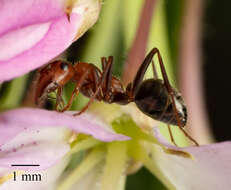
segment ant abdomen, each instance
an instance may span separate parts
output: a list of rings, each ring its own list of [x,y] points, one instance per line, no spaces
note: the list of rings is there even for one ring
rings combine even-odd
[[[174,111],[172,102],[168,92],[162,80],[156,79],[150,79],[143,81],[143,82],[135,95],[135,102],[138,108],[145,114],[157,120],[170,124],[174,125],[178,125],[176,117]],[[186,124],[187,118],[187,111],[181,96],[175,89],[173,89],[176,106],[177,112],[178,112],[179,118],[183,126]]]

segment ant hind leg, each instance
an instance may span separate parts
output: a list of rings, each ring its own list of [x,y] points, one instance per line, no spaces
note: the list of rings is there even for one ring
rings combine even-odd
[[[168,129],[172,143],[176,146],[178,146],[176,143],[174,138],[172,132],[170,125],[168,123],[167,127],[168,125]]]
[[[157,54],[161,71],[165,86],[171,98],[173,106],[174,111],[178,125],[179,129],[184,133],[186,137],[190,140],[197,146],[199,146],[199,144],[184,130],[183,125],[181,121],[177,112],[175,99],[174,97],[174,93],[171,86],[169,81],[167,75],[163,62],[161,55],[158,49],[157,48],[153,48],[150,53],[154,54],[153,55],[153,57],[156,53]]]

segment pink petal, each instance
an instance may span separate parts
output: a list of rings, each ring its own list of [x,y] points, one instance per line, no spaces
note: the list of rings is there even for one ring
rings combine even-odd
[[[19,134],[14,138],[10,140],[1,147],[0,158],[0,168],[7,168],[14,171],[17,170],[32,171],[43,170],[49,168],[63,158],[66,153],[70,150],[70,146],[66,141],[65,129],[59,128],[58,129],[52,128],[53,129],[33,130],[28,130],[23,132]],[[40,166],[11,166],[16,165],[20,164],[34,164]],[[49,137],[52,136],[52,138]]]
[[[22,176],[17,176],[16,181],[15,181],[12,179],[9,180],[2,184],[0,189],[3,190],[16,190],[14,189],[21,190],[32,190],[30,189],[37,190],[48,190],[55,189],[57,181],[60,176],[65,168],[68,162],[66,162],[70,159],[62,159],[61,161],[54,166],[46,170],[42,171],[37,171],[33,172],[31,171],[25,172],[25,171],[22,173],[27,174],[40,174],[42,180],[40,181],[25,181],[27,182],[20,180],[20,177]]]
[[[111,130],[106,130],[102,125],[106,125],[99,121],[98,121],[92,116],[84,114],[78,117],[74,117],[65,113],[59,113],[55,111],[49,111],[40,109],[24,108],[12,110],[5,112],[0,115],[0,146],[13,138],[18,134],[24,131],[29,130],[34,130],[38,128],[56,127],[65,127],[73,130],[77,132],[91,135],[97,139],[104,141],[123,140],[127,140],[131,138],[122,135],[116,134]]]
[[[0,50],[1,48],[0,57],[0,82],[19,76],[41,66],[64,51],[72,42],[80,25],[82,18],[81,14],[72,14],[69,22],[64,11],[64,0],[42,0],[38,1],[34,0],[10,0],[12,1],[5,0],[0,1]]]
[[[158,156],[153,156],[154,161],[158,164],[159,169],[161,170],[163,174],[175,187],[175,189],[184,190],[191,190],[200,189],[207,190],[230,189],[231,185],[231,142],[227,142],[219,143],[208,145],[203,145],[198,147],[174,148],[174,146],[167,144],[165,140],[161,136],[158,131],[154,131],[157,135],[158,140],[170,148],[173,148],[177,150],[182,150],[190,153],[193,157],[193,159],[185,158],[183,157],[165,153],[160,150],[158,154],[154,154]]]
[[[0,160],[0,167],[3,168],[7,168],[11,170],[17,170],[34,171],[47,169],[57,163],[69,150],[69,146],[61,143],[52,144],[50,143],[39,143],[37,144],[33,144],[27,145],[18,149],[12,150],[8,152],[2,152]],[[13,165],[17,165],[20,164],[34,164],[39,166],[11,166]]]

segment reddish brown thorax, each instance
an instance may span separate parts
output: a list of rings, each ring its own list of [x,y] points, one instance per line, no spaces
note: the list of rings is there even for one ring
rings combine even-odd
[[[89,98],[93,96],[96,91],[101,79],[102,73],[95,65],[83,62],[79,62],[73,65],[71,63],[64,61],[58,60],[49,64],[43,68],[39,72],[39,78],[37,83],[35,100],[37,104],[45,99],[50,92],[53,92],[59,88],[63,88],[65,84],[71,81],[77,84],[81,81],[79,91],[83,94]],[[111,77],[110,85],[108,90],[105,82],[100,86],[101,90],[94,99],[101,100],[112,103],[111,96],[119,92],[124,93],[124,89],[120,80],[113,76]],[[84,74],[86,77],[82,78]]]

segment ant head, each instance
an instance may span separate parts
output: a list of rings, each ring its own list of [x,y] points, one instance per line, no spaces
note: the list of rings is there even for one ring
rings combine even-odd
[[[162,80],[156,79],[149,79],[142,82],[136,94],[135,95],[135,102],[138,108],[145,114],[153,118],[154,119],[167,123],[175,125],[179,124],[177,122],[176,113],[174,112],[173,105],[170,94],[168,92]],[[174,89],[173,90],[174,98],[176,106],[177,113],[179,117],[182,127],[186,124],[187,118],[187,112],[186,107],[180,94]]]
[[[52,78],[52,81],[56,82],[58,85],[62,86],[66,84],[74,75],[74,70],[72,64],[68,63],[70,62],[62,61],[58,60],[53,62],[48,65],[48,70],[50,66],[49,74]]]
[[[64,86],[74,75],[74,70],[72,65],[67,62],[58,60],[51,63],[50,63],[40,70],[37,84],[36,95],[35,100],[37,104],[40,101],[41,97],[46,97],[48,93],[55,91],[59,86]]]

